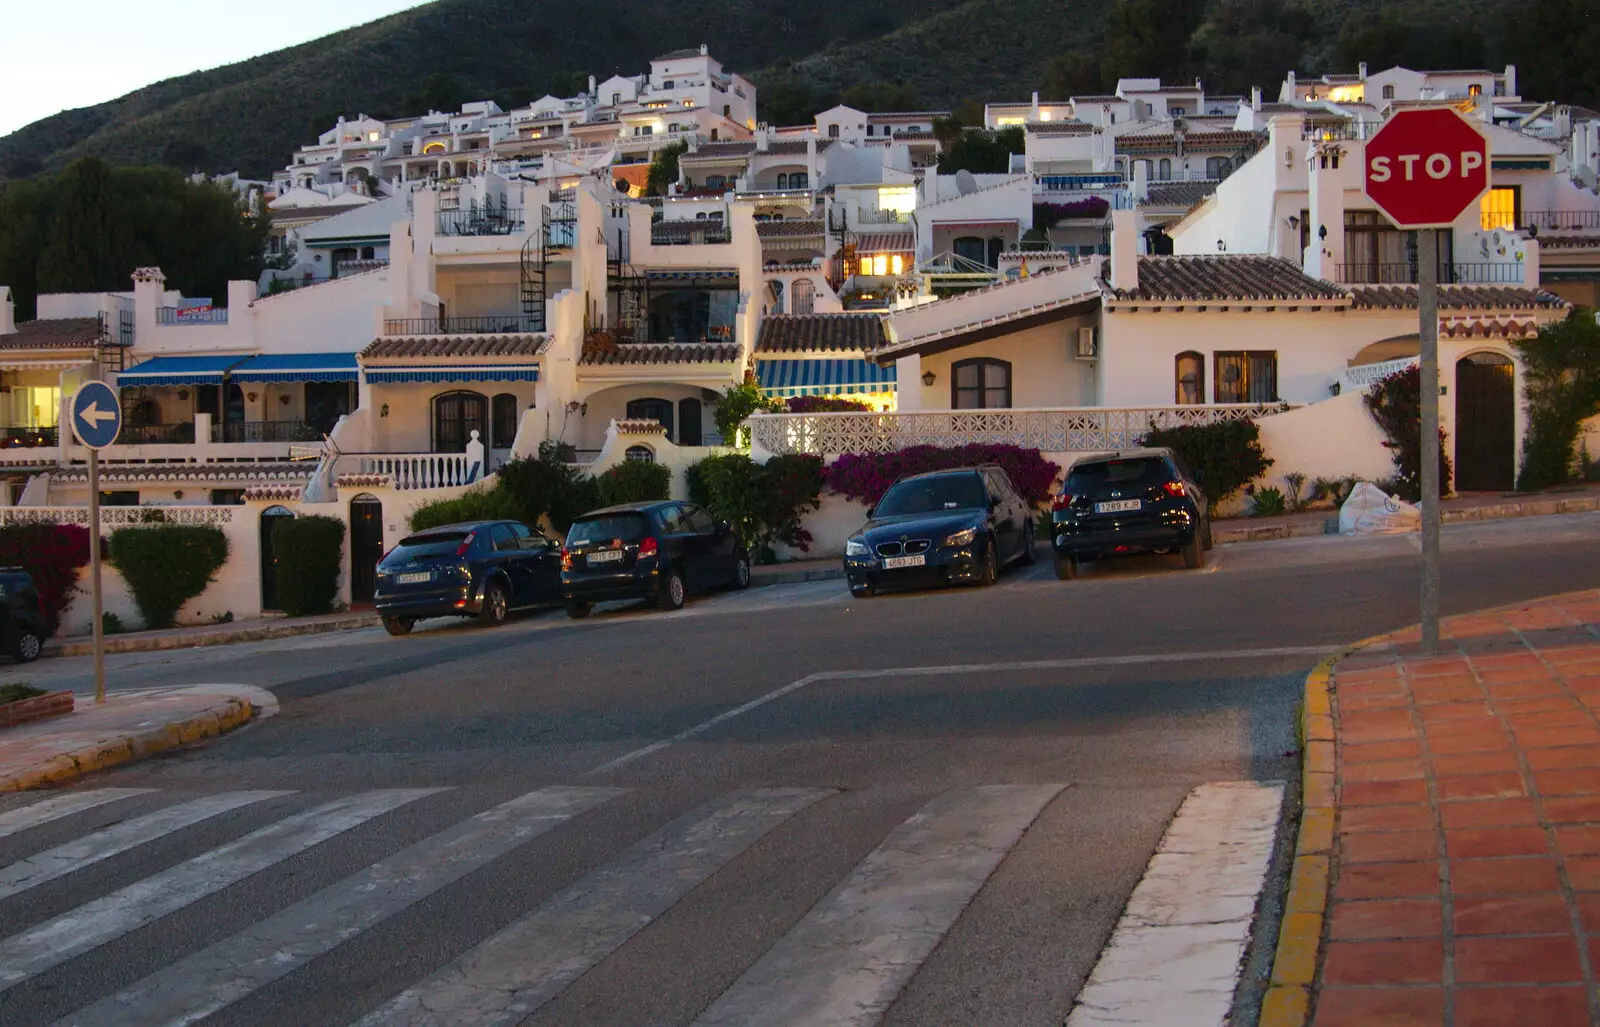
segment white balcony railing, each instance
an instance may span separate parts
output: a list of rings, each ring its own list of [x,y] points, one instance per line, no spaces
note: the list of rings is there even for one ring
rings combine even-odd
[[[394,488],[404,490],[449,488],[470,485],[484,475],[482,448],[480,444],[476,453],[380,454],[350,455],[361,475],[383,475],[391,478]]]
[[[194,505],[157,507],[100,507],[100,522],[102,529],[157,524],[207,525],[227,524],[233,520],[235,507]],[[88,524],[88,507],[39,507],[15,506],[0,509],[0,526],[27,523]]]
[[[1012,445],[1048,453],[1107,452],[1137,447],[1142,436],[1151,429],[1255,419],[1291,409],[1288,404],[1203,405],[1137,408],[1097,408],[959,410],[882,413],[756,414],[749,421],[754,445],[776,455],[807,453],[821,455],[893,451],[919,445],[954,446],[974,443]]]
[[[1419,357],[1405,357],[1378,363],[1360,365],[1346,368],[1341,375],[1342,387],[1346,389],[1364,389],[1381,380],[1418,364]]]

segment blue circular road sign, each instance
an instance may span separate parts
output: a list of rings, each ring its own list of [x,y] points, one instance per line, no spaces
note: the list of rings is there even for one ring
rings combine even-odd
[[[98,450],[113,444],[121,430],[122,416],[119,399],[110,386],[100,381],[89,381],[81,384],[74,398],[72,412],[72,428],[77,438],[84,446]]]

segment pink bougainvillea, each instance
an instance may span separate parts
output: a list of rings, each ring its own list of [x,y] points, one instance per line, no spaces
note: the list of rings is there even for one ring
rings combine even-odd
[[[837,412],[870,412],[873,408],[868,402],[840,397],[812,396],[807,395],[791,397],[786,402],[787,413],[799,414]]]
[[[970,444],[956,447],[917,446],[887,453],[843,454],[825,470],[825,482],[829,490],[870,505],[875,504],[894,481],[905,475],[996,463],[1005,471],[1022,496],[1033,503],[1042,503],[1048,498],[1053,485],[1062,470],[1058,464],[1045,459],[1039,451],[1008,445]]]
[[[45,523],[22,523],[0,528],[0,567],[19,567],[31,574],[39,595],[47,628],[53,633],[74,595],[79,570],[90,561],[89,530],[82,525],[60,525]]]

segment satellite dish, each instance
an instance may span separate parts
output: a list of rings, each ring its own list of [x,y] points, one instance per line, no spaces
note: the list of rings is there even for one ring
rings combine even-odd
[[[963,196],[969,195],[976,191],[978,187],[975,179],[971,172],[965,169],[957,170],[955,178],[959,194]]]

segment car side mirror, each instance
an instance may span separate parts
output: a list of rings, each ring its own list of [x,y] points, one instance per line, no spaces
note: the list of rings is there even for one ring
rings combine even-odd
[[[998,497],[991,497],[989,500],[989,509],[992,511],[998,510],[1001,505],[1001,499]]]
[[[875,510],[875,506],[868,506],[866,510],[866,516],[868,519],[872,519],[874,515]]]

